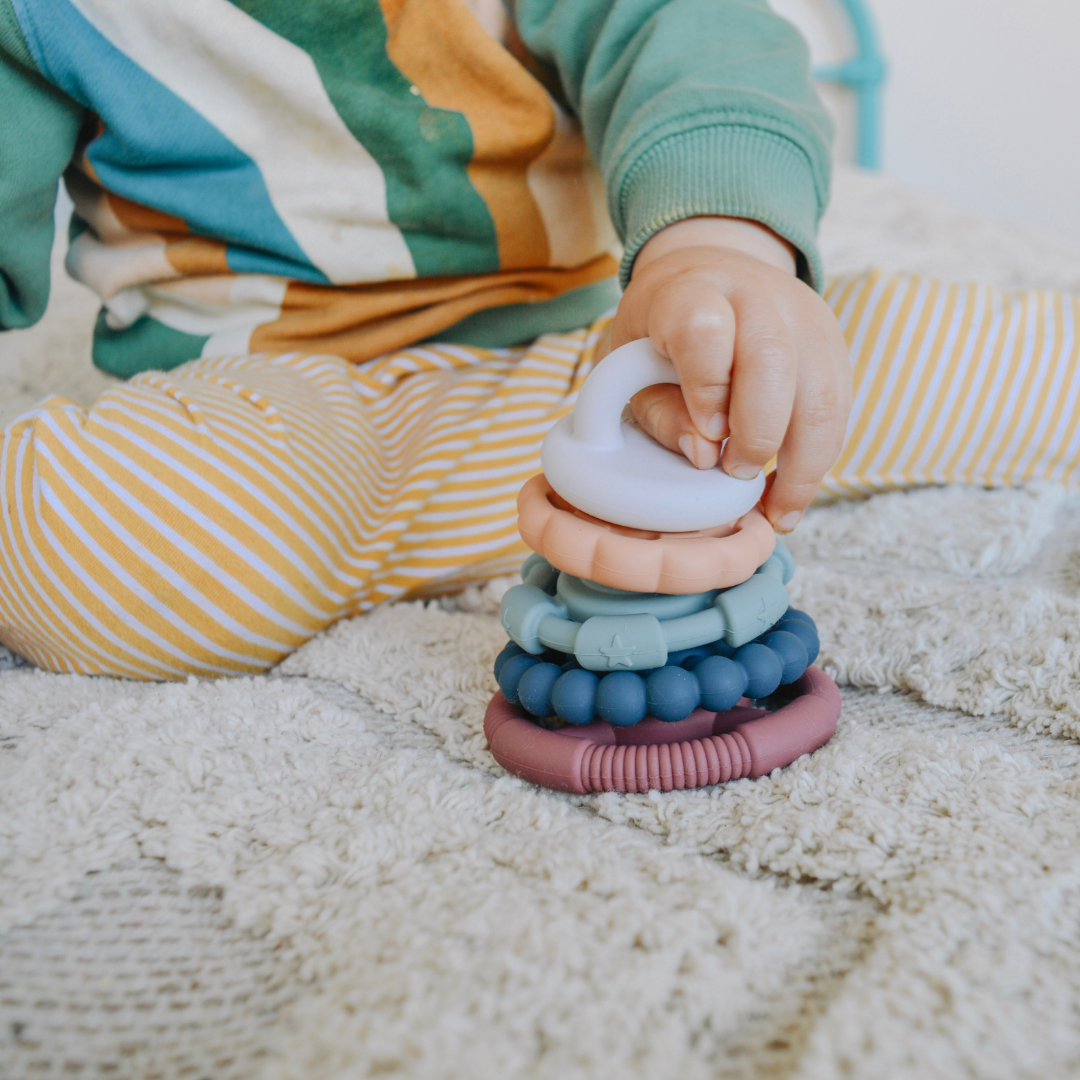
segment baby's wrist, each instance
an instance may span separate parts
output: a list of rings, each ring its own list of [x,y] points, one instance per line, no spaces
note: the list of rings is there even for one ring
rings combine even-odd
[[[764,225],[747,219],[712,216],[701,216],[678,221],[658,231],[641,248],[634,262],[633,274],[637,274],[653,261],[676,250],[688,247],[714,246],[742,252],[779,269],[792,274],[796,272],[795,249],[785,240]]]

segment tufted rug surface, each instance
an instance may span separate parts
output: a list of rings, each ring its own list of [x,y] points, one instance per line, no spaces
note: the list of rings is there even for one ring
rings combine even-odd
[[[819,621],[823,663],[846,688],[838,735],[822,750],[771,776],[692,793],[569,797],[535,789],[503,774],[485,748],[481,722],[503,636],[494,613],[504,581],[441,603],[392,605],[330,629],[264,678],[165,685],[46,675],[5,656],[0,674],[0,1076],[210,1080],[505,1077],[983,1078],[1055,1080],[1080,1073],[1080,502],[1055,487],[1014,490],[932,489],[813,509],[795,537],[794,600]],[[1076,287],[1080,256],[875,178],[844,173],[825,236],[835,271],[875,262],[998,280]],[[0,379],[8,417],[80,365],[87,300],[66,283],[47,324],[3,344]],[[98,378],[81,370],[69,385],[90,397]],[[59,360],[36,371],[31,358],[47,346]]]

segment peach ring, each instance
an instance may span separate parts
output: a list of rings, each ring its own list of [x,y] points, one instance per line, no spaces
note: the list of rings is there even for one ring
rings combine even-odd
[[[760,509],[755,507],[732,524],[694,533],[654,533],[617,526],[592,518],[563,502],[541,473],[525,483],[518,497],[519,532],[526,544],[559,570],[612,587],[639,592],[687,594],[734,586],[748,579],[768,559],[775,545],[775,533]]]

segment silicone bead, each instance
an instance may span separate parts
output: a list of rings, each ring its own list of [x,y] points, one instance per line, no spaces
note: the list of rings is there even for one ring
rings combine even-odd
[[[551,663],[540,662],[527,669],[521,677],[517,689],[518,698],[522,707],[530,713],[539,717],[547,717],[553,715],[551,693],[554,683],[563,673],[560,667]]]
[[[610,674],[601,679],[596,691],[595,702],[595,711],[598,717],[616,727],[628,727],[640,722],[646,716],[646,693],[644,680],[634,672],[624,671]]]
[[[576,668],[565,672],[556,680],[552,687],[551,694],[552,706],[557,716],[569,724],[580,725],[591,723],[595,718],[595,701],[599,678],[592,671]]]
[[[808,652],[801,638],[794,633],[783,630],[774,630],[764,637],[762,643],[771,650],[781,660],[782,666],[781,685],[787,685],[799,679],[808,665]]]
[[[699,682],[702,707],[712,712],[723,712],[735,706],[746,691],[748,683],[748,677],[745,669],[730,658],[713,655],[698,662],[692,672]]]
[[[514,656],[523,654],[523,650],[513,641],[509,641],[499,653],[494,662],[493,669],[496,680],[498,681],[502,667],[507,660]]]
[[[511,587],[503,597],[500,610],[502,625],[511,638],[527,652],[537,656],[545,650],[539,638],[540,623],[550,614],[563,619],[568,614],[562,605],[554,601],[543,590],[532,585],[522,584]]]
[[[746,581],[719,594],[714,603],[723,617],[725,625],[723,637],[728,644],[737,647],[751,641],[770,628],[785,614],[789,604],[786,588],[779,580],[770,576],[757,574]]]
[[[711,645],[704,645],[669,653],[667,662],[667,666],[675,665],[684,667],[691,671],[699,660],[713,654]]]
[[[595,616],[582,623],[575,640],[574,654],[584,668],[597,671],[624,669],[635,670],[649,669],[662,666],[666,663],[668,654],[664,630],[661,622],[649,613],[621,616]]]
[[[651,673],[645,681],[647,713],[664,722],[676,722],[690,715],[701,704],[701,693],[698,680],[693,673],[677,666],[666,666]]]
[[[786,616],[774,627],[774,631],[783,631],[792,633],[799,637],[807,651],[808,664],[812,664],[819,654],[820,644],[816,626],[810,621],[798,618],[790,618]]]
[[[793,607],[789,607],[784,617],[798,619],[816,626],[812,618],[807,613]]]
[[[517,691],[521,678],[528,669],[541,661],[536,657],[523,653],[509,658],[503,663],[497,681],[504,696],[510,703],[515,705],[519,703]]]
[[[745,669],[748,679],[745,695],[750,698],[757,699],[766,697],[773,693],[780,684],[783,668],[780,658],[767,646],[755,642],[743,646],[736,651],[734,661]]]

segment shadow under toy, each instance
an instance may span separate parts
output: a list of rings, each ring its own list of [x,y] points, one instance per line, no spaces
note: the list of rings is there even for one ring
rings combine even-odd
[[[790,607],[786,587],[795,565],[758,506],[765,480],[737,481],[718,468],[701,470],[658,444],[622,416],[631,396],[649,385],[678,382],[674,367],[642,339],[610,353],[585,380],[573,413],[554,426],[541,447],[542,473],[524,485],[518,500],[520,534],[534,552],[522,567],[523,583],[508,590],[502,602],[501,621],[511,639],[494,662],[499,689],[488,706],[484,728],[492,753],[505,769],[536,784],[567,792],[674,790],[766,774],[823,745],[835,732],[841,700],[834,682],[812,663],[819,649],[817,630],[809,616]]]

